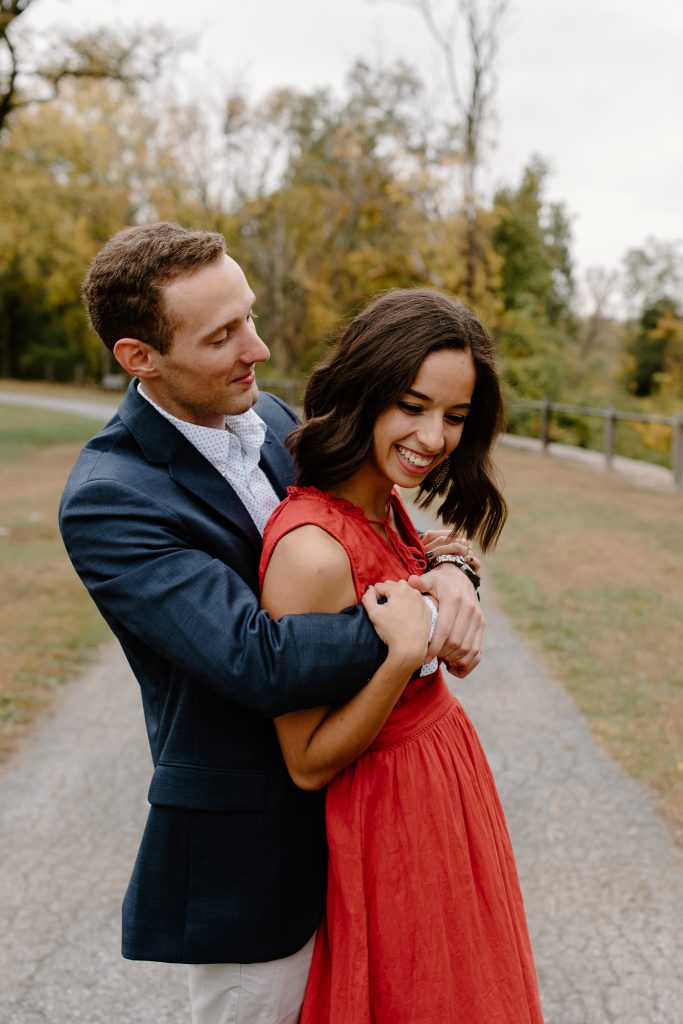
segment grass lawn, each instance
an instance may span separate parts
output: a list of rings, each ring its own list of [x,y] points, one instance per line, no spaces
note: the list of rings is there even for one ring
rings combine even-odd
[[[108,391],[92,385],[82,387],[72,384],[43,382],[39,381],[20,381],[0,377],[0,390],[4,391],[38,395],[48,397],[58,397],[66,399],[79,399],[85,401],[106,401],[116,405],[120,401],[125,389],[118,391]]]
[[[504,448],[498,454],[511,514],[496,553],[486,557],[485,571],[492,573],[506,611],[517,627],[537,646],[556,675],[562,679],[597,739],[631,774],[659,792],[662,809],[683,839],[683,497],[638,489],[619,478],[582,469],[551,458]]]
[[[110,634],[70,564],[60,540],[56,520],[57,508],[64,482],[81,446],[103,424],[62,413],[0,405],[0,578],[2,582],[2,600],[0,604],[0,758],[6,755],[37,711],[50,703],[52,693]]]

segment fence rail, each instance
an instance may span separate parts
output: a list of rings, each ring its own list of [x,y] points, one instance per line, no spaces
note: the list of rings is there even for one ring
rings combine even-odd
[[[579,406],[545,400],[516,400],[511,403],[511,409],[527,409],[540,411],[540,440],[544,451],[547,451],[550,440],[553,413],[557,413],[598,418],[604,420],[604,435],[603,450],[607,469],[611,469],[616,452],[617,423],[621,421],[647,423],[670,426],[671,430],[670,462],[674,485],[678,488],[683,488],[683,413],[667,416],[618,410],[614,408],[603,408]]]

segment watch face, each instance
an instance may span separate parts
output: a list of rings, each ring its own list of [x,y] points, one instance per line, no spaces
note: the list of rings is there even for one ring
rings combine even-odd
[[[461,555],[447,554],[438,555],[428,561],[428,568],[434,568],[440,564],[447,563],[456,564],[468,577],[477,590],[480,584],[480,576],[466,561]]]

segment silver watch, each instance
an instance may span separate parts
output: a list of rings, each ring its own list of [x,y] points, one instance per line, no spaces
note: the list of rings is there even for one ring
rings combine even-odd
[[[451,563],[455,565],[467,576],[474,587],[476,592],[478,593],[481,581],[480,576],[467,562],[463,556],[455,554],[442,554],[433,556],[427,560],[427,570],[430,571],[440,564],[447,563]]]

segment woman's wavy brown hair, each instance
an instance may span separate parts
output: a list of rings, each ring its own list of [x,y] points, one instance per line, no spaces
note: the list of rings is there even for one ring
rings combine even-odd
[[[497,484],[490,452],[504,424],[504,410],[492,339],[476,313],[445,294],[423,288],[393,290],[379,296],[349,322],[336,348],[312,371],[304,399],[305,422],[287,439],[299,465],[298,484],[326,490],[345,481],[358,471],[371,454],[375,421],[379,414],[402,399],[414,381],[424,359],[432,352],[447,349],[470,351],[477,376],[471,405],[458,446],[451,455],[448,476],[437,485],[439,467],[427,476],[418,490],[418,504],[425,508],[438,496],[443,499],[437,511],[444,524],[477,539],[483,551],[495,544],[507,517],[507,506]]]

